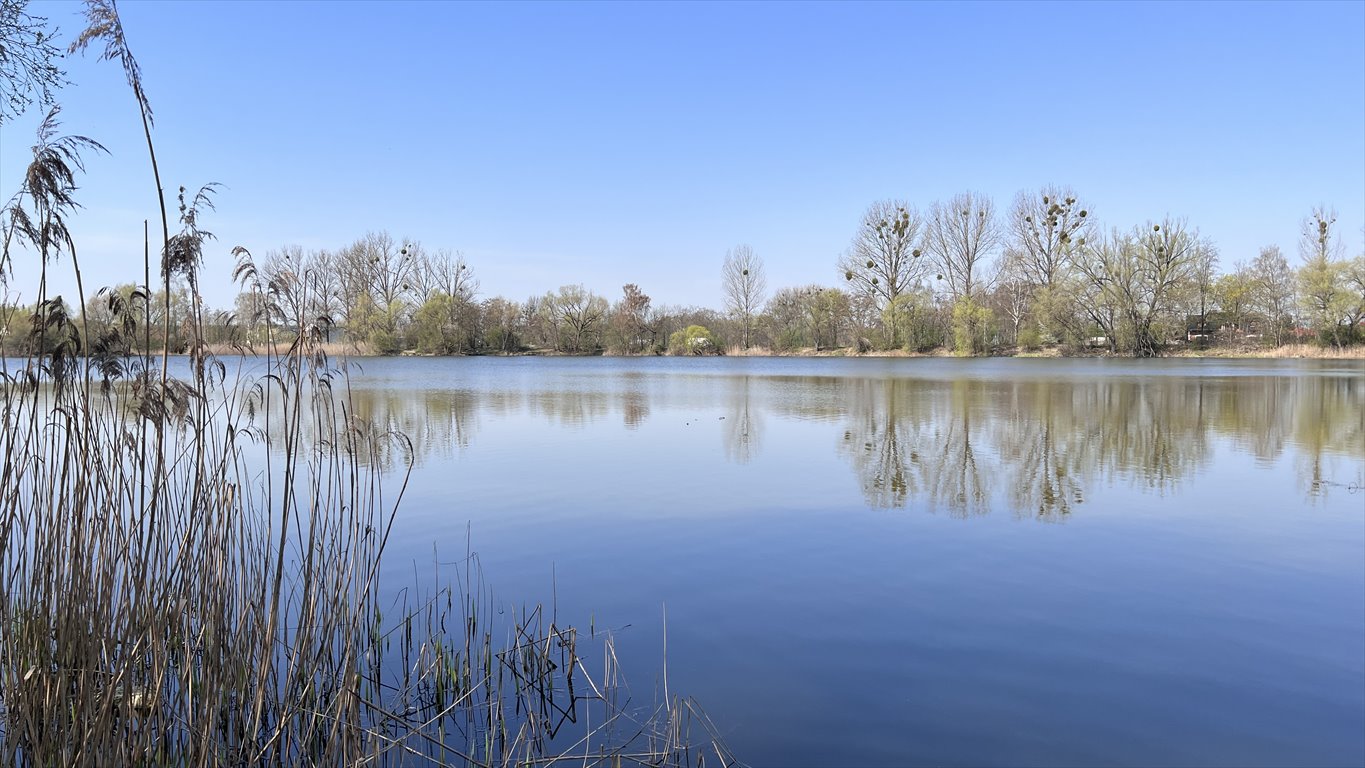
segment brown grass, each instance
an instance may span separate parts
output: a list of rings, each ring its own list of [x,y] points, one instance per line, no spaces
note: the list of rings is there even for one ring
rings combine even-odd
[[[1176,357],[1209,358],[1287,359],[1292,358],[1315,359],[1365,359],[1365,345],[1340,348],[1303,344],[1291,344],[1268,348],[1250,347],[1243,348],[1215,347],[1204,350],[1184,350],[1170,356]]]
[[[205,348],[208,353],[218,357],[228,357],[236,355],[267,356],[287,356],[290,343],[267,342],[246,346],[224,343],[205,344]],[[378,356],[369,342],[364,341],[354,342],[318,342],[311,347],[329,358],[360,357],[369,357]]]

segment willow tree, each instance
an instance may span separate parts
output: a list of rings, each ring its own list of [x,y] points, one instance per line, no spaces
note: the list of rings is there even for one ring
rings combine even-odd
[[[440,343],[428,342],[428,346],[436,345],[445,353],[474,351],[481,344],[480,313],[476,298],[480,284],[463,254],[443,249],[429,255],[416,248],[417,261],[409,281],[413,288],[414,302],[414,323],[418,311],[426,310],[427,337],[431,335],[430,329],[438,317],[442,336]]]

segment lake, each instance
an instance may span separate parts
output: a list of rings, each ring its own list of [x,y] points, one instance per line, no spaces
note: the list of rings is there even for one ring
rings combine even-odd
[[[1363,361],[541,358],[363,359],[351,374],[356,412],[413,438],[416,465],[386,557],[390,583],[408,584],[473,547],[496,594],[510,604],[554,600],[560,620],[613,632],[633,697],[651,702],[663,681],[665,621],[668,687],[698,699],[738,756],[754,765],[817,766],[850,765],[1365,765],[1365,365]]]

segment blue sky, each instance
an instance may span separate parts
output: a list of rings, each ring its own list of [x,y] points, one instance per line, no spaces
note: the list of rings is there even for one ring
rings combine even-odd
[[[205,298],[216,307],[231,305],[231,246],[261,254],[286,244],[339,249],[370,229],[465,253],[487,294],[519,299],[578,281],[614,300],[633,281],[660,304],[721,305],[720,268],[726,249],[745,242],[765,261],[770,289],[813,282],[839,284],[835,263],[869,203],[894,196],[922,207],[967,189],[987,193],[1003,212],[1020,189],[1070,184],[1106,228],[1183,215],[1219,246],[1224,269],[1276,243],[1296,262],[1298,222],[1318,203],[1336,207],[1346,256],[1365,250],[1365,3],[744,3],[124,2],[119,7],[156,116],[155,138],[167,187],[224,184],[208,226],[220,238],[207,257]],[[155,198],[134,101],[117,65],[78,55],[65,63],[73,84],[62,91],[64,130],[100,140],[112,154],[89,158],[76,230],[87,286],[135,280],[141,273],[142,219],[156,217]],[[17,186],[39,116],[37,109],[0,129],[0,184],[6,199]],[[35,3],[69,39],[83,26],[78,3]],[[11,289],[31,294],[33,270],[21,267]]]

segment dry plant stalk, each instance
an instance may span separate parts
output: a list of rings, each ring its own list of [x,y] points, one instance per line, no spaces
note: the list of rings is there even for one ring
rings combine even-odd
[[[692,765],[704,760],[684,740],[684,716],[715,732],[687,701],[637,713],[614,685],[591,683],[579,655],[579,636],[533,608],[502,622],[471,554],[456,587],[441,586],[418,604],[401,603],[387,621],[381,611],[380,563],[413,463],[407,437],[378,429],[353,414],[344,366],[333,366],[322,343],[328,317],[273,330],[251,376],[244,357],[233,374],[206,342],[197,275],[212,234],[200,227],[215,185],[179,195],[179,233],[171,235],[151,131],[151,110],[112,0],[87,0],[89,25],[72,50],[103,41],[103,58],[120,60],[139,105],[162,212],[161,285],[165,298],[160,348],[171,347],[169,296],[176,282],[189,287],[186,362],[173,375],[168,354],[154,355],[150,257],[143,285],[128,293],[99,291],[113,321],[92,337],[68,217],[78,206],[74,198],[81,151],[104,149],[83,136],[58,137],[55,108],[43,122],[24,184],[4,208],[0,284],[14,252],[31,251],[42,260],[39,294],[24,337],[26,358],[0,358],[0,445],[8,459],[0,469],[0,762],[11,766],[537,765],[572,753],[585,764]],[[47,297],[47,268],[68,255],[80,295],[80,314],[73,317],[60,297]],[[261,281],[249,253],[239,247],[236,276],[245,289],[260,292],[262,312],[278,312],[283,286]],[[711,749],[723,765],[734,761],[714,739]],[[613,677],[614,653],[609,638],[603,650]],[[17,325],[12,311],[0,319],[6,329]]]
[[[64,344],[32,343],[46,353],[2,364],[0,439],[10,460],[0,472],[0,558],[4,595],[0,615],[0,762],[9,765],[532,765],[571,753],[591,764],[697,764],[688,729],[713,729],[685,700],[640,710],[621,689],[609,639],[602,652],[609,663],[601,686],[588,679],[576,633],[535,607],[502,621],[471,554],[455,581],[415,604],[403,603],[385,620],[379,564],[412,464],[405,437],[379,431],[350,414],[346,375],[318,349],[325,320],[289,332],[293,340],[271,339],[258,376],[229,375],[226,363],[206,352],[197,329],[183,367],[162,382],[159,359],[131,353],[145,294],[125,300],[110,295],[117,322],[88,346],[70,322],[33,326],[35,335],[60,329]],[[249,254],[242,251],[238,277],[272,306],[271,286],[257,284]],[[192,204],[183,204],[184,236],[202,238]],[[162,467],[159,493],[144,489],[152,467]],[[705,747],[724,764],[732,761],[717,739]]]

